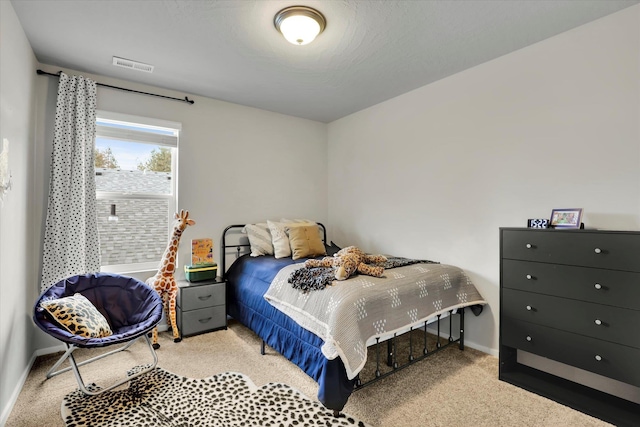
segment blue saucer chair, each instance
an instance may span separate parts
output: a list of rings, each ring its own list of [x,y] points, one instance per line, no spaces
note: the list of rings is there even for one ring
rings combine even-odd
[[[72,276],[53,285],[40,295],[34,306],[33,320],[43,331],[63,342],[68,349],[47,373],[47,379],[72,369],[81,391],[89,395],[96,395],[119,386],[132,379],[145,374],[156,367],[158,359],[147,334],[161,321],[163,310],[162,300],[155,290],[139,280],[129,277],[106,273],[96,273],[92,274]],[[79,367],[127,349],[141,337],[146,341],[154,361],[135,373],[107,387],[87,387],[80,374]],[[63,327],[41,306],[41,302],[72,296],[78,293],[88,299],[106,319],[113,334],[102,338],[86,337],[72,333]],[[97,348],[110,346],[117,344],[124,344],[118,348],[78,363],[75,359],[73,353],[77,348]],[[67,358],[71,366],[55,371]]]

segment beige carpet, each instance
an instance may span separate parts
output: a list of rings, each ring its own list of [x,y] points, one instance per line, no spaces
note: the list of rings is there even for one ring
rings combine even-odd
[[[370,424],[379,427],[411,426],[421,427],[436,426],[553,426],[574,427],[608,426],[609,424],[498,380],[498,359],[467,347],[463,352],[455,345],[435,355],[353,394],[344,410]],[[170,372],[187,377],[201,378],[228,371],[240,372],[248,376],[258,386],[271,382],[283,382],[299,390],[312,399],[317,396],[317,385],[298,368],[267,347],[266,356],[261,356],[259,351],[260,341],[251,331],[234,322],[230,322],[229,329],[186,338],[180,343],[173,343],[169,332],[160,334],[159,366]],[[45,373],[58,357],[52,355],[38,358],[8,419],[7,427],[64,426],[59,412],[63,397],[78,386],[70,371],[45,381]],[[134,365],[147,362],[151,357],[142,343],[136,343],[129,351],[102,360],[81,369],[86,380],[102,383],[113,379]]]

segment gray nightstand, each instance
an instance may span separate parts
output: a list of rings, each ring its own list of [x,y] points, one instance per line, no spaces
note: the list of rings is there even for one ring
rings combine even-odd
[[[217,278],[198,282],[178,281],[179,289],[176,306],[177,325],[182,337],[211,331],[227,327],[226,308],[225,283],[219,276]]]

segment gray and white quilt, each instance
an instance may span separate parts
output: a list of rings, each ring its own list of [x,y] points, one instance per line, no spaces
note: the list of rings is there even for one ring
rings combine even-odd
[[[341,356],[349,379],[355,378],[365,364],[367,355],[367,342],[370,338],[392,334],[404,330],[409,326],[419,326],[432,317],[463,307],[486,303],[470,279],[459,267],[443,264],[414,264],[386,270],[383,278],[358,275],[344,281],[337,281],[323,290],[304,292],[293,288],[288,281],[290,275],[305,264],[292,264],[279,271],[264,296],[269,303],[292,318],[301,326],[323,339],[322,353],[330,360]]]

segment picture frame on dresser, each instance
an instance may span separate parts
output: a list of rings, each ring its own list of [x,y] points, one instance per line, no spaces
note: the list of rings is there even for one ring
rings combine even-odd
[[[553,209],[551,214],[550,223],[550,228],[581,228],[582,208],[565,208],[563,209]]]

